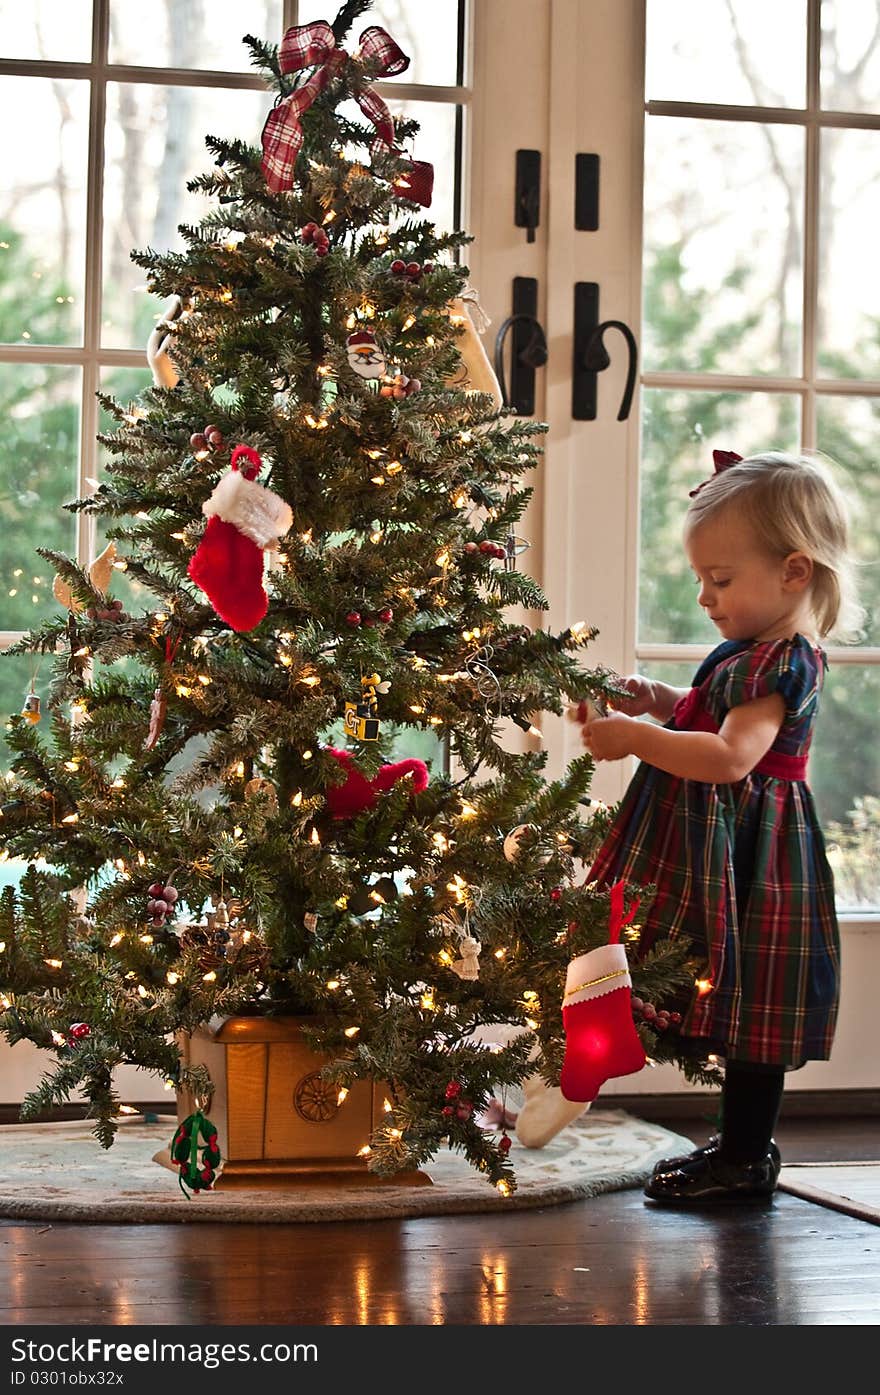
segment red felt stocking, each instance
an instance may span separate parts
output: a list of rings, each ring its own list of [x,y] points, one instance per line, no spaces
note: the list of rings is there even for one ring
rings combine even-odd
[[[609,943],[572,960],[568,967],[563,1012],[566,1047],[560,1082],[561,1093],[569,1101],[593,1101],[605,1080],[639,1071],[644,1066],[646,1056],[633,1022],[631,1006],[631,981],[624,947],[619,941],[622,925],[632,919],[638,904],[623,919],[623,881],[612,886]]]
[[[341,785],[327,787],[326,800],[334,818],[352,817],[375,805],[379,793],[389,791],[403,776],[411,776],[414,793],[426,789],[428,782],[428,770],[424,762],[413,758],[383,765],[372,780],[368,780],[355,764],[350,752],[337,748],[327,747],[327,753],[337,761],[346,773],[346,779]]]
[[[223,476],[201,508],[209,520],[204,535],[189,564],[188,574],[205,593],[219,616],[237,632],[252,630],[265,616],[268,606],[268,596],[263,586],[263,550],[276,548],[278,540],[292,526],[293,516],[286,502],[254,480],[262,464],[259,454],[249,447],[240,444],[232,454],[230,471]],[[239,460],[248,462],[239,469]]]

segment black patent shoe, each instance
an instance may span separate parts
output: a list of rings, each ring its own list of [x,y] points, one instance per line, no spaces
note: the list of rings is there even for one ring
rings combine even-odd
[[[644,1195],[651,1201],[678,1207],[697,1207],[744,1203],[768,1202],[776,1188],[778,1174],[770,1152],[760,1162],[737,1164],[724,1162],[717,1154],[687,1160],[679,1166],[663,1171],[655,1171],[644,1190]]]
[[[654,1173],[665,1172],[681,1167],[685,1163],[705,1157],[718,1156],[721,1146],[721,1133],[713,1134],[704,1146],[695,1148],[691,1153],[661,1160],[654,1164]],[[775,1141],[771,1139],[769,1147],[769,1155],[773,1163],[777,1180],[781,1169],[781,1156],[780,1151]]]

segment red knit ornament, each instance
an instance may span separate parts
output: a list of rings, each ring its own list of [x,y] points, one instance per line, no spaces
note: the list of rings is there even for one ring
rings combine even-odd
[[[333,757],[347,773],[345,783],[327,788],[326,795],[327,804],[335,818],[352,817],[374,806],[380,793],[388,791],[403,777],[412,776],[412,791],[417,792],[425,789],[428,783],[428,770],[424,762],[417,759],[408,759],[383,765],[371,781],[357,768],[350,752],[337,748],[327,747],[325,752]]]
[[[434,177],[434,169],[431,163],[420,160],[410,160],[394,182],[400,197],[417,203],[424,207],[429,207],[432,200]]]
[[[632,920],[639,903],[635,902],[625,920],[623,914],[623,882],[619,881],[611,889],[611,909],[609,943],[572,960],[568,967],[562,1013],[566,1040],[565,1056],[560,1079],[560,1089],[565,1099],[574,1102],[593,1101],[605,1080],[639,1071],[645,1064],[646,1056],[633,1022],[630,979],[624,946],[619,941],[622,926]]]

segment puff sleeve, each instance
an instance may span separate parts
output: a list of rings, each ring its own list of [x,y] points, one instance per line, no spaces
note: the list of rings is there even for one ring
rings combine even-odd
[[[798,635],[794,639],[753,644],[725,668],[717,703],[724,712],[749,701],[778,692],[785,701],[784,726],[793,726],[813,716],[817,706],[823,678],[824,654],[816,652],[803,636]]]

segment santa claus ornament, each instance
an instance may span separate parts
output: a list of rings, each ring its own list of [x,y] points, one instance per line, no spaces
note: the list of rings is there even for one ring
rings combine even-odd
[[[258,453],[247,445],[238,445],[232,453],[230,470],[220,480],[209,498],[201,506],[209,522],[200,544],[189,563],[188,574],[207,596],[216,612],[234,631],[241,632],[252,630],[264,617],[268,608],[268,596],[263,585],[264,549],[274,550],[292,525],[294,515],[286,502],[255,481],[263,463]]]
[[[625,919],[623,913],[624,882],[620,881],[612,886],[609,943],[573,959],[568,966],[562,1012],[566,1040],[565,1055],[560,1080],[561,1091],[566,1100],[574,1102],[593,1101],[605,1080],[639,1071],[647,1060],[633,1021],[631,998],[631,980],[624,946],[620,942],[621,928],[632,920],[639,903],[635,902]]]
[[[347,360],[353,371],[366,380],[382,378],[386,372],[386,363],[384,355],[373,332],[367,329],[359,329],[350,334],[346,341]]]

